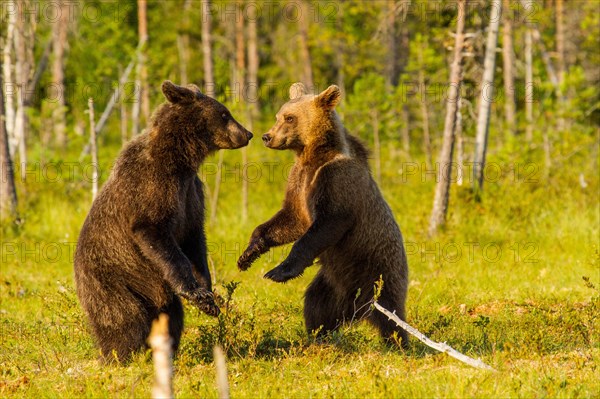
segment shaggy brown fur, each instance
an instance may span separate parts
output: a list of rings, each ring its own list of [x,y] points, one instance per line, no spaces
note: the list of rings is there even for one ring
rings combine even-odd
[[[213,300],[210,275],[206,258],[206,243],[203,224],[204,218],[204,199],[202,183],[197,176],[199,166],[208,154],[219,149],[232,149],[247,145],[252,135],[233,118],[227,108],[215,100],[204,95],[195,86],[181,87],[167,81],[163,83],[162,90],[168,101],[157,109],[147,131],[133,139],[121,153],[109,178],[94,202],[81,230],[75,256],[75,278],[78,297],[90,321],[94,335],[105,359],[127,361],[133,352],[144,347],[153,320],[162,312],[169,314],[169,331],[173,339],[174,351],[178,347],[183,326],[183,308],[178,296],[182,296],[208,314],[215,316],[220,312]]]
[[[367,162],[367,150],[361,142],[346,131],[334,109],[341,96],[338,86],[331,86],[317,96],[307,95],[303,85],[296,83],[290,90],[291,101],[283,105],[277,115],[277,123],[263,137],[266,146],[273,149],[290,149],[297,154],[295,165],[291,171],[283,207],[273,218],[256,228],[251,237],[250,244],[238,261],[238,266],[242,271],[248,269],[253,261],[272,247],[295,241],[289,256],[277,267],[264,276],[279,283],[298,277],[318,257],[322,266],[305,294],[304,314],[307,330],[321,334],[337,329],[344,321],[353,318],[366,318],[378,328],[383,337],[390,338],[395,331],[402,340],[403,347],[407,345],[407,333],[381,314],[370,312],[368,304],[374,296],[374,285],[382,276],[383,288],[378,300],[384,307],[396,311],[401,318],[405,319],[405,302],[408,284],[408,267],[401,233],[389,208],[372,177]]]

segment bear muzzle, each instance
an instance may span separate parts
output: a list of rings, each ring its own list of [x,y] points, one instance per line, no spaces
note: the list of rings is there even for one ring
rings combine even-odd
[[[248,145],[253,136],[253,134],[242,126],[238,124],[238,125],[230,129],[229,137],[231,141],[233,149],[243,147]]]

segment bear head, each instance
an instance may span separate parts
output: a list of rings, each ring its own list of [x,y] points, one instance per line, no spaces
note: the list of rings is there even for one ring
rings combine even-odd
[[[282,150],[290,149],[300,153],[306,147],[314,146],[333,141],[339,141],[341,123],[335,112],[335,108],[341,99],[341,92],[338,86],[332,85],[317,95],[309,95],[303,83],[294,83],[289,89],[290,100],[284,104],[276,115],[276,123],[262,138],[265,145],[269,148]]]
[[[180,86],[166,80],[162,85],[162,91],[168,102],[157,113],[154,119],[155,126],[161,131],[173,134],[188,135],[181,139],[186,142],[197,142],[209,152],[215,151],[219,149],[234,149],[246,146],[252,137],[251,133],[235,120],[228,109],[218,101],[201,93],[197,85]]]

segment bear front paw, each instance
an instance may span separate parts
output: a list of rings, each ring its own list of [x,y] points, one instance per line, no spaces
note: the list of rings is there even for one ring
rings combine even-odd
[[[213,302],[205,302],[197,305],[200,310],[206,314],[210,316],[217,317],[220,313],[220,308]]]
[[[220,313],[220,309],[216,304],[214,300],[214,294],[210,291],[204,288],[200,288],[191,295],[188,299],[193,302],[195,306],[208,315],[217,317]]]
[[[261,245],[257,242],[252,242],[240,257],[237,263],[238,268],[242,271],[249,269],[253,262],[259,258],[261,254]]]
[[[270,279],[273,281],[283,283],[300,276],[304,273],[302,268],[296,268],[288,266],[285,262],[271,270],[264,275],[264,278]]]

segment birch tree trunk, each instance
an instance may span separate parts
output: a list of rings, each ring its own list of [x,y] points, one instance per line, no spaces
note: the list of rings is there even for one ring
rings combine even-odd
[[[336,82],[341,91],[344,96],[346,92],[345,89],[345,73],[344,68],[346,63],[345,62],[344,54],[346,53],[345,45],[343,35],[343,9],[344,3],[339,1],[338,5],[338,9],[336,14],[335,25],[337,32],[337,36],[335,42],[335,56],[336,78]]]
[[[188,84],[188,67],[190,60],[189,32],[190,26],[189,15],[192,0],[185,0],[184,4],[182,17],[183,21],[183,32],[178,32],[177,37],[177,45],[179,57],[180,81],[182,85]]]
[[[249,12],[253,12],[248,15],[247,32],[248,32],[247,47],[248,66],[246,98],[251,114],[251,118],[248,120],[250,131],[252,131],[252,119],[259,116],[258,82],[258,72],[260,60],[259,58],[257,36],[257,21],[258,15],[256,12],[256,7],[248,7]],[[247,0],[249,4],[254,0]]]
[[[60,15],[53,24],[52,31],[52,47],[53,51],[52,66],[52,72],[53,82],[57,91],[57,97],[52,116],[54,134],[57,146],[63,149],[67,146],[66,125],[66,103],[65,99],[66,93],[64,84],[65,74],[65,52],[67,44],[67,39],[70,7],[66,6],[62,1],[58,4]]]
[[[534,98],[533,75],[533,50],[532,29],[528,26],[525,33],[525,104],[526,126],[526,142],[531,143],[533,139],[533,102]],[[528,12],[528,8],[531,7],[531,0],[529,0],[524,2],[525,10],[526,14]]]
[[[236,57],[235,80],[236,90],[241,107],[245,112],[246,116],[249,116],[248,106],[245,100],[245,75],[246,65],[245,54],[246,56],[245,47],[244,22],[242,4],[237,3],[237,14],[235,24],[235,45]],[[241,148],[242,158],[242,166],[241,173],[242,181],[241,194],[242,209],[241,216],[243,222],[247,221],[248,213],[248,182],[243,172],[247,163],[247,147]]]
[[[119,115],[120,119],[121,141],[122,147],[124,147],[128,140],[128,128],[127,113],[127,109],[124,96],[124,89],[119,80],[118,84],[119,84],[118,90],[119,88]],[[120,78],[123,74],[122,66],[119,64],[119,76]]]
[[[512,134],[516,134],[516,111],[514,87],[514,57],[513,40],[512,17],[510,7],[510,0],[504,0],[503,23],[503,44],[502,48],[503,52],[503,67],[505,94],[505,113],[507,130]]]
[[[462,132],[462,100],[460,97],[458,100],[458,105],[456,111],[455,131],[456,151],[456,162],[458,173],[456,182],[458,186],[463,186],[464,170],[464,138]]]
[[[16,87],[13,78],[13,72],[12,68],[13,64],[14,34],[16,22],[16,13],[13,12],[8,15],[6,28],[7,32],[6,37],[3,43],[3,63],[2,67],[3,81],[4,85],[0,88],[3,92],[5,113],[5,127],[8,139],[7,145],[9,149],[10,159],[13,159],[17,145],[14,134],[15,118],[15,110],[14,99]],[[11,5],[14,5],[14,0]]]
[[[211,9],[210,0],[202,0],[201,4],[202,10],[202,46],[203,58],[204,74],[205,94],[214,98],[215,96],[215,86],[213,69],[212,50],[211,27]]]
[[[564,132],[566,126],[564,114],[565,102],[565,96],[562,85],[563,84],[566,70],[565,59],[565,38],[564,15],[563,0],[556,0],[555,4],[556,6],[556,42],[557,64],[557,68],[558,88],[557,93],[558,101],[558,107],[557,111],[558,115],[557,122],[557,129],[559,133]]]
[[[379,113],[375,108],[371,112],[371,118],[373,127],[374,139],[374,153],[375,173],[375,177],[378,184],[381,184],[381,151],[379,129],[380,131]]]
[[[401,112],[402,118],[403,123],[401,128],[402,144],[404,152],[408,155],[410,155],[410,115],[407,104],[403,104]]]
[[[247,127],[252,133],[254,130],[254,118],[259,117],[260,112],[259,108],[258,87],[258,72],[260,61],[258,49],[257,23],[258,15],[256,12],[256,7],[247,7],[252,13],[248,15],[247,28],[247,59],[248,63],[247,70],[247,88],[244,92],[246,97],[247,109]],[[247,147],[243,147],[242,152],[242,176],[244,180],[243,207],[247,216],[249,188],[248,175],[248,164]],[[254,0],[247,0],[249,4]]]
[[[99,167],[98,160],[97,137],[95,124],[94,103],[92,98],[89,98],[88,103],[88,109],[90,125],[90,139],[91,145],[92,165],[93,169],[92,178],[92,202],[96,198],[98,191],[98,181],[99,177],[98,175]]]
[[[314,83],[312,69],[312,61],[309,46],[309,35],[310,17],[308,4],[306,0],[300,0],[300,9],[298,18],[299,30],[299,42],[300,48],[303,78],[303,82],[311,91],[314,87]]]
[[[14,134],[18,143],[19,155],[19,161],[21,165],[21,178],[25,182],[26,174],[27,156],[26,139],[29,127],[29,121],[27,109],[31,103],[28,94],[29,83],[31,78],[32,66],[32,53],[34,42],[33,23],[35,16],[27,14],[26,10],[31,4],[27,1],[23,1],[18,8],[18,15],[16,21],[15,50],[16,48],[16,78],[18,90]]]
[[[420,103],[421,114],[422,118],[423,138],[423,150],[426,156],[426,164],[429,169],[432,167],[432,153],[430,132],[429,125],[429,117],[427,99],[426,95],[427,91],[426,89],[425,70],[426,67],[423,59],[424,43],[422,41],[419,47],[418,58],[419,69],[418,73],[419,85],[423,94]]]
[[[565,61],[565,36],[564,13],[563,0],[555,0],[556,10],[556,40],[557,62],[557,72],[559,83],[560,85],[564,80],[564,75],[566,70]]]
[[[462,70],[462,53],[464,37],[463,33],[465,22],[465,0],[458,0],[457,6],[458,14],[454,48],[454,56],[450,74],[450,83],[446,107],[446,112],[442,146],[439,158],[439,173],[437,181],[432,212],[430,219],[428,234],[432,236],[436,233],[439,227],[445,223],[449,201],[450,173],[452,169],[452,163],[454,140],[456,117],[460,95],[461,78]]]
[[[137,0],[138,8],[138,34],[139,40],[142,45],[141,49],[138,53],[138,60],[137,69],[140,85],[139,87],[141,103],[141,113],[143,117],[143,122],[148,123],[150,116],[150,107],[148,81],[148,75],[146,61],[147,57],[146,52],[148,39],[147,16],[147,0]]]
[[[18,219],[17,210],[17,200],[14,176],[13,165],[9,150],[8,134],[6,127],[6,113],[4,99],[4,92],[0,89],[0,178],[0,220],[4,220],[10,218],[14,220]],[[0,88],[3,88],[3,83],[2,76],[0,76]]]
[[[490,111],[494,96],[494,77],[498,32],[501,16],[502,4],[500,0],[493,0],[491,9],[490,22],[488,33],[484,63],[484,67],[477,125],[476,143],[475,144],[473,189],[477,194],[481,191],[483,187],[485,161],[489,131]]]
[[[387,9],[385,11],[385,16],[386,18],[385,23],[387,43],[387,49],[385,70],[386,80],[386,85],[388,89],[396,85],[398,80],[397,59],[396,20],[396,0],[386,0]]]

